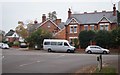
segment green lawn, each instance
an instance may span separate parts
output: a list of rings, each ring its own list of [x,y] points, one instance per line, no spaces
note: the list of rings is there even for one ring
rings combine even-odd
[[[116,73],[116,69],[110,66],[106,66],[108,67],[103,67],[101,71],[99,73],[98,67],[96,70],[92,75],[119,75]]]

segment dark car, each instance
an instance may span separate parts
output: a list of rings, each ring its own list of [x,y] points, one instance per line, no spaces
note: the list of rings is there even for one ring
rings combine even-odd
[[[20,48],[27,48],[29,46],[25,43],[21,43],[20,46]]]

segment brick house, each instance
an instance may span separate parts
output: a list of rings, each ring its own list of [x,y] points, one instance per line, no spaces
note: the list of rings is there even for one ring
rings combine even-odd
[[[62,29],[65,29],[65,23],[64,22],[61,22],[61,19],[51,20],[46,18],[46,15],[45,14],[42,15],[42,22],[41,23],[38,23],[35,19],[34,24],[31,24],[31,26],[30,27],[28,27],[29,32],[33,32],[34,30],[36,30],[40,28],[44,29],[52,33],[54,38],[65,39],[65,36],[64,36],[65,35],[65,30]],[[63,35],[63,36],[60,36]],[[64,37],[63,37],[64,36]]]
[[[66,39],[70,41],[71,43],[72,39],[78,38],[78,36],[80,32],[80,31],[87,30],[105,30],[109,31],[117,27],[118,26],[117,23],[117,11],[115,6],[114,4],[113,11],[106,11],[98,12],[96,11],[91,13],[83,12],[85,13],[76,14],[72,14],[72,12],[70,8],[68,11],[68,19],[66,20],[65,29],[65,33],[66,33],[65,35]]]
[[[39,23],[35,20],[33,25],[32,23],[30,28],[28,27],[29,32],[34,32],[32,31],[39,29],[37,28],[41,28],[49,31],[52,33],[53,33],[54,38],[61,39],[65,39],[69,41],[70,43],[73,39],[77,38],[75,39],[78,39],[78,36],[81,31],[86,30],[107,30],[109,31],[117,27],[118,26],[117,23],[117,11],[115,5],[114,3],[113,10],[114,11],[105,11],[99,12],[95,11],[91,13],[87,13],[87,12],[76,14],[72,13],[71,9],[68,10],[68,17],[66,21],[67,22],[61,22],[61,19],[52,20],[48,19],[46,19],[46,15],[44,13],[42,16],[42,21],[43,22]]]
[[[10,30],[7,34],[6,32],[6,36],[5,34],[6,41],[10,42],[19,41],[19,36],[14,30]]]

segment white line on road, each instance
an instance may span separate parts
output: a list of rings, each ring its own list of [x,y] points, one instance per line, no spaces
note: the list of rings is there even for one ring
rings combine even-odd
[[[19,65],[21,67],[29,65],[36,63],[42,62],[40,61],[35,61],[37,62],[33,62],[25,64]]]

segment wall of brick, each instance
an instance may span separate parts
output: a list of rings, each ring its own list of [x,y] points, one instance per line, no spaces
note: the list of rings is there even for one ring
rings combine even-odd
[[[66,29],[64,28],[58,32],[54,37],[58,39],[66,39]]]
[[[50,21],[48,21],[41,26],[39,27],[44,29],[47,30],[48,30],[48,31],[53,33],[54,32],[58,32],[60,29],[56,26]]]

